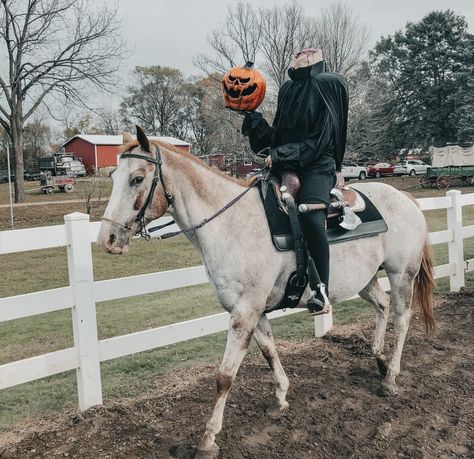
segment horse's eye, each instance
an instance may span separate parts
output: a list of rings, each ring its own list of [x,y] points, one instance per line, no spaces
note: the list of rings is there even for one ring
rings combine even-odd
[[[130,180],[130,185],[133,186],[139,185],[139,184],[143,182],[144,178],[143,176],[137,176]]]

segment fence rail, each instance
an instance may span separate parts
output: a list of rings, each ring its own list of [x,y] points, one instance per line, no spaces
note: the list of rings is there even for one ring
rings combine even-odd
[[[67,247],[69,278],[69,286],[10,297],[0,298],[0,322],[71,308],[73,323],[74,347],[5,364],[0,366],[0,389],[6,388],[63,372],[76,369],[79,406],[82,410],[102,403],[100,362],[204,336],[226,330],[228,326],[228,313],[222,313],[102,340],[97,338],[96,303],[116,299],[208,283],[204,267],[200,266],[108,280],[93,281],[91,243],[96,240],[100,224],[89,222],[89,216],[77,213],[65,216],[65,225],[0,232],[0,254],[12,253],[63,246]],[[448,229],[429,233],[431,245],[448,244],[448,263],[434,267],[435,278],[450,277],[450,291],[457,291],[464,286],[464,273],[474,271],[474,258],[464,260],[463,240],[474,236],[474,225],[462,227],[462,206],[474,205],[474,193],[462,195],[460,191],[452,190],[442,197],[417,199],[418,203],[423,211],[446,209]],[[315,317],[315,336],[322,336],[332,327],[332,314]],[[274,312],[268,315],[271,319],[297,313],[300,309]],[[389,290],[388,279],[383,277],[380,281],[382,288]],[[169,218],[160,219],[166,222]]]

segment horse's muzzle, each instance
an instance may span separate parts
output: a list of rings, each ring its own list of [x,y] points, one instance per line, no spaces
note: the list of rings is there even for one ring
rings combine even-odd
[[[127,253],[128,249],[128,237],[124,237],[118,229],[112,227],[112,225],[105,224],[103,223],[99,232],[97,242],[100,247],[107,253],[112,254],[123,254]]]

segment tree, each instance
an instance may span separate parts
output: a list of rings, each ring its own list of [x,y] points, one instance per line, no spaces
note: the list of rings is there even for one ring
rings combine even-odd
[[[379,160],[393,156],[394,150],[392,126],[394,118],[393,110],[390,103],[390,99],[387,95],[389,91],[386,82],[374,74],[367,62],[363,62],[357,68],[352,70],[348,80],[350,94],[347,147],[348,153],[358,160],[364,161],[371,160]]]
[[[287,78],[287,70],[289,66],[292,55],[298,50],[312,45],[314,41],[314,29],[312,21],[304,16],[303,8],[295,2],[281,7],[274,7],[270,9],[261,8],[259,12],[260,16],[262,36],[261,41],[261,52],[264,57],[263,67],[276,88],[280,88]]]
[[[324,58],[329,65],[331,71],[347,75],[357,67],[366,54],[368,43],[368,30],[365,24],[361,23],[358,17],[348,5],[338,2],[327,8],[321,10],[321,15],[315,21],[314,26],[314,43],[323,50]]]
[[[242,117],[227,109],[223,106],[219,80],[210,77],[190,82],[187,86],[186,115],[186,121],[189,127],[189,140],[194,142],[193,152],[201,157],[214,154],[223,154],[229,164],[236,157],[246,156],[246,141],[240,132]]]
[[[135,84],[127,88],[129,93],[124,99],[121,105],[124,115],[124,122],[128,125],[136,123],[143,127],[147,132],[164,136],[174,136],[185,139],[187,131],[184,114],[185,87],[186,82],[180,70],[168,67],[156,66],[135,68]]]
[[[120,134],[123,130],[123,128],[120,113],[110,107],[100,109],[98,112],[99,120],[99,128],[103,134],[110,135],[116,135]]]
[[[9,139],[8,135],[1,125],[0,126],[0,170],[6,170],[7,168],[7,155],[6,157],[7,146],[9,143]]]
[[[252,5],[239,2],[234,8],[229,8],[224,26],[212,32],[208,42],[214,52],[212,56],[199,54],[194,61],[198,67],[209,75],[214,75],[218,77],[231,67],[242,64],[249,60],[257,63],[257,67],[264,69],[271,85],[277,91],[287,78],[287,70],[290,64],[291,56],[298,50],[309,46],[321,48],[331,69],[344,74],[350,72],[363,58],[366,50],[368,34],[366,26],[362,24],[349,6],[338,4],[322,10],[319,19],[306,16],[301,6],[296,1],[283,6],[255,9]]]
[[[96,171],[93,176],[86,182],[80,196],[84,199],[84,204],[87,215],[91,215],[91,211],[102,206],[109,190],[109,184],[108,175],[104,172]]]
[[[101,128],[95,125],[95,120],[90,112],[79,112],[73,111],[68,113],[68,117],[63,120],[63,140],[65,141],[76,135],[81,134],[101,134],[103,133]]]
[[[0,49],[0,55],[5,65],[0,65],[0,124],[9,136],[15,160],[16,177],[15,182],[15,201],[20,202],[24,200],[23,172],[24,168],[24,125],[42,104],[47,104],[53,96],[67,96],[69,100],[83,103],[84,90],[94,87],[103,90],[111,90],[114,86],[113,76],[118,68],[123,47],[119,34],[119,24],[116,18],[116,10],[104,6],[98,9],[91,0],[0,0],[0,41],[3,45]]]
[[[40,118],[36,118],[31,122],[26,124],[24,128],[24,159],[25,169],[38,170],[38,159],[52,153],[50,144],[51,140],[51,131],[48,125],[43,123]]]
[[[212,78],[216,78],[220,81],[219,75],[224,73],[230,68],[249,61],[255,62],[260,46],[261,24],[260,18],[252,5],[239,2],[235,8],[228,8],[226,19],[222,28],[214,30],[208,39],[210,45],[216,52],[215,56],[210,56],[203,54],[198,54],[195,59],[195,64]]]
[[[456,15],[451,10],[430,12],[419,23],[408,23],[405,29],[380,40],[371,54],[372,62],[379,76],[387,82],[391,99],[390,103],[395,113],[394,128],[395,142],[399,148],[426,147],[430,145],[442,146],[451,143],[474,141],[472,125],[474,105],[474,97],[472,93],[472,81],[474,77],[474,36],[468,32],[468,25],[464,17]]]

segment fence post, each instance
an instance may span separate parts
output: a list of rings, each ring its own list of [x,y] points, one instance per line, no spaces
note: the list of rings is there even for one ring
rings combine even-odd
[[[465,286],[464,271],[465,266],[464,257],[463,231],[461,195],[461,191],[457,190],[450,190],[445,194],[451,199],[452,207],[447,209],[447,221],[448,229],[453,231],[453,241],[448,243],[448,253],[449,263],[455,263],[455,273],[450,276],[450,291],[457,292]]]
[[[322,337],[331,330],[333,325],[332,306],[329,313],[320,315],[315,317],[314,319],[315,333],[315,337]]]
[[[89,240],[89,215],[76,212],[65,216],[66,235],[69,277],[70,285],[73,289],[74,305],[72,312],[74,343],[78,349],[80,366],[77,370],[77,380],[79,407],[84,410],[92,406],[102,404],[102,391],[100,370],[99,351],[95,300],[93,294],[93,270],[91,244]]]

